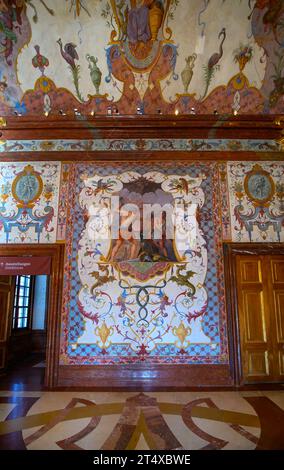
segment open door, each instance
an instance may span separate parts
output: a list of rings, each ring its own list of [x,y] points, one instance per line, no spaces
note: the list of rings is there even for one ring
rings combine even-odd
[[[26,275],[34,276],[45,275],[49,276],[48,303],[46,327],[47,333],[45,379],[45,387],[52,388],[57,385],[58,377],[60,329],[61,304],[63,285],[64,245],[56,244],[55,245],[47,244],[38,245],[32,244],[24,245],[0,245],[0,373],[5,367],[8,359],[7,354],[10,343],[9,339],[12,327],[11,323],[13,317],[12,312],[14,305],[14,280],[17,275],[25,276]]]
[[[12,315],[13,299],[14,291],[14,276],[2,276],[1,274],[0,279],[0,373],[6,368],[8,355],[8,345],[10,334],[11,323]]]

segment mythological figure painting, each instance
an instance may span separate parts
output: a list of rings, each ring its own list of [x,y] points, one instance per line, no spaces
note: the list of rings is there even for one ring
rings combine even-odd
[[[109,260],[114,261],[141,261],[145,262],[160,261],[178,261],[174,248],[174,239],[167,239],[167,226],[173,223],[170,213],[168,219],[166,213],[162,211],[165,208],[173,207],[174,200],[172,195],[165,193],[161,188],[161,183],[150,182],[143,178],[140,178],[134,182],[125,183],[122,190],[118,194],[120,201],[120,209],[127,206],[127,204],[134,205],[135,211],[126,210],[122,214],[120,210],[120,219],[119,223],[120,227],[124,227],[128,220],[130,230],[129,235],[126,240],[121,234],[117,239],[111,241]],[[155,218],[153,213],[146,221],[146,214],[143,215],[143,207],[145,204],[162,208],[160,214]],[[134,227],[137,226],[136,233]],[[168,227],[169,231],[172,227]],[[145,239],[144,235],[148,236]]]

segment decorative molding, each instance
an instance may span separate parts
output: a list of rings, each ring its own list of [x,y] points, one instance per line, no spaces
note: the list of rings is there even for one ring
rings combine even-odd
[[[148,139],[124,139],[91,139],[87,140],[65,139],[41,140],[10,140],[0,143],[0,153],[37,152],[100,152],[104,151],[111,152],[131,152],[135,151],[156,152],[166,151],[175,152],[179,151],[194,152],[233,152],[281,152],[281,144],[273,140],[227,139]]]

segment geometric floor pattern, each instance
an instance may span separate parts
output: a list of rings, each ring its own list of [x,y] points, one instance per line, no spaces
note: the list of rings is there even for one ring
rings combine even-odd
[[[0,449],[57,450],[67,449],[80,450],[209,450],[252,450],[261,449],[266,450],[279,449],[284,450],[284,391],[214,392],[149,392],[145,393],[89,392],[0,391]]]

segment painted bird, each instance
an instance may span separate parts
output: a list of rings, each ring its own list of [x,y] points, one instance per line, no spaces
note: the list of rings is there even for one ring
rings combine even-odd
[[[62,41],[60,37],[57,42],[58,43],[60,47],[60,51],[62,56],[72,69],[76,68],[75,60],[79,60],[79,57],[77,52],[76,49],[77,46],[73,43],[66,43],[63,50],[63,48]]]
[[[220,42],[219,48],[219,52],[214,53],[210,58],[208,62],[208,67],[211,68],[217,65],[223,55],[223,44],[226,38],[226,29],[224,28],[223,27],[219,34],[218,38],[220,39],[222,36],[221,44]]]
[[[205,77],[206,87],[202,99],[204,99],[207,94],[208,89],[211,82],[214,76],[215,72],[218,68],[219,66],[218,64],[221,59],[223,55],[223,45],[225,41],[226,37],[226,29],[224,28],[223,27],[218,36],[218,39],[221,39],[219,47],[219,52],[216,52],[209,58],[207,66],[205,66]]]
[[[45,56],[41,55],[40,50],[40,46],[36,45],[34,46],[36,53],[37,54],[33,57],[32,62],[32,63],[35,68],[39,68],[40,71],[43,76],[44,74],[44,69],[49,66],[49,61]]]

